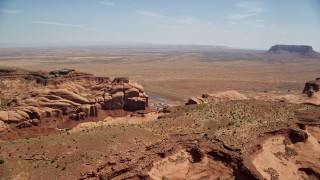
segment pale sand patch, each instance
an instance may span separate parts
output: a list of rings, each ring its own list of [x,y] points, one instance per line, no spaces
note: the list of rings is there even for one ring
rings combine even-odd
[[[263,143],[263,148],[262,152],[257,155],[253,160],[253,164],[256,168],[261,174],[264,178],[271,179],[271,175],[267,172],[268,167],[274,169],[278,175],[279,179],[302,179],[306,178],[305,172],[299,170],[299,168],[310,168],[320,170],[320,153],[320,147],[319,140],[313,135],[316,131],[318,138],[320,133],[319,127],[311,127],[310,132],[312,131],[312,134],[307,131],[308,135],[308,138],[306,142],[300,142],[292,144],[286,146],[295,151],[298,155],[291,156],[286,159],[286,158],[279,156],[274,155],[279,152],[285,154],[285,146],[283,142],[286,138],[282,135],[275,136],[270,138]],[[318,128],[317,132],[314,128]]]
[[[152,179],[158,180],[165,179],[179,179],[177,180],[188,179],[193,180],[205,178],[206,179],[234,179],[233,173],[231,168],[225,166],[222,162],[213,160],[212,158],[205,156],[198,162],[192,163],[192,157],[190,153],[185,150],[182,150],[177,153],[171,156],[162,159],[162,160],[153,163],[153,167],[148,173]]]
[[[146,114],[145,117],[134,117],[136,116],[131,117],[130,115],[123,117],[118,117],[114,118],[110,117],[105,118],[103,121],[93,122],[86,122],[78,124],[75,128],[74,128],[69,132],[78,132],[84,130],[91,129],[97,127],[105,126],[110,125],[129,124],[140,124],[142,123],[156,120],[162,113],[157,113],[151,112],[153,113]]]

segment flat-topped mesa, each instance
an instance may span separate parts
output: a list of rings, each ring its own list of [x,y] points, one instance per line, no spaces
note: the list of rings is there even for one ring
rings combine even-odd
[[[76,70],[64,69],[50,72],[38,71],[30,71],[18,69],[14,71],[10,69],[4,69],[0,74],[0,100],[1,104],[0,115],[0,121],[9,124],[16,124],[19,128],[39,125],[43,118],[65,117],[63,115],[75,120],[80,120],[89,117],[99,117],[99,111],[106,110],[112,110],[121,109],[129,111],[144,110],[148,107],[148,98],[142,86],[126,77],[117,77],[112,81],[107,77],[97,77],[90,74],[74,71]]]
[[[306,45],[275,45],[271,47],[267,53],[270,54],[286,54],[299,55],[300,57],[309,58],[319,58],[320,56],[320,54],[317,52],[313,50],[312,46]]]
[[[305,45],[275,45],[270,48],[268,52],[278,53],[284,51],[284,52],[297,53],[304,54],[311,53],[315,52],[311,46]]]

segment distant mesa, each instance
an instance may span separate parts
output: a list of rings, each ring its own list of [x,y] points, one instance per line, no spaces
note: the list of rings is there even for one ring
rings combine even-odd
[[[275,45],[271,47],[267,53],[268,54],[273,54],[290,55],[295,55],[304,58],[320,58],[320,53],[317,52],[313,50],[312,46],[306,45]]]

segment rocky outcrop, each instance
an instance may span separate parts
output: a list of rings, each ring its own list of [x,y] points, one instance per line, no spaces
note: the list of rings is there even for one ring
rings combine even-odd
[[[276,46],[272,46],[267,53],[270,54],[286,54],[299,55],[300,57],[309,58],[320,58],[320,54],[315,51],[314,51],[312,47],[307,45],[274,45]]]
[[[318,78],[315,80],[306,82],[303,91],[304,94],[308,94],[311,97],[315,91],[316,92],[319,91],[320,82],[320,78]]]
[[[40,120],[36,119],[31,119],[33,120],[28,120],[24,121],[17,126],[19,128],[25,128],[35,126],[39,126],[40,124]]]
[[[115,78],[112,82],[108,77],[96,77],[92,75],[68,69],[64,69],[48,73],[41,71],[34,72],[18,69],[15,71],[0,71],[0,80],[5,80],[3,85],[7,87],[14,87],[14,90],[9,88],[2,89],[1,94],[8,102],[7,107],[0,112],[0,121],[9,124],[17,124],[17,127],[22,128],[39,125],[38,120],[40,123],[43,118],[49,118],[67,115],[70,119],[77,120],[81,120],[90,117],[98,117],[99,110],[109,110],[122,109],[130,111],[143,110],[148,106],[148,98],[142,86],[124,77]]]
[[[97,117],[98,115],[98,110],[97,105],[84,104],[86,105],[81,105],[70,117],[71,119],[76,120],[80,120],[84,119],[88,117]]]
[[[313,105],[318,106],[320,106],[320,93],[319,89],[320,83],[320,78],[318,78],[315,80],[306,82],[303,90],[303,94],[302,94],[300,99],[301,103]]]
[[[144,91],[143,87],[140,85],[136,83],[131,81],[127,78],[116,78],[112,81],[111,86],[110,86],[104,90],[104,94],[103,96],[104,100],[101,104],[102,108],[107,109],[105,110],[119,109],[123,109],[131,111],[140,110],[141,110],[145,109],[148,105],[148,97]]]
[[[224,92],[215,94],[211,94],[207,93],[208,94],[203,94],[202,97],[193,97],[189,99],[188,100],[186,104],[186,105],[197,104],[201,104],[211,102],[229,101],[230,100],[241,100],[248,99],[247,97],[243,95],[236,91],[228,91]]]

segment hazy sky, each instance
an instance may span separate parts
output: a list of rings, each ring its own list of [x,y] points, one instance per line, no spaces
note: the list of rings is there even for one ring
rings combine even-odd
[[[261,1],[215,0],[0,0],[0,43],[58,43],[62,42],[75,43],[99,43],[103,42],[110,43],[125,43],[129,42],[148,43],[193,44],[201,44],[218,45],[242,48],[267,49],[273,44],[304,44],[311,45],[320,52],[320,0],[269,0]]]

